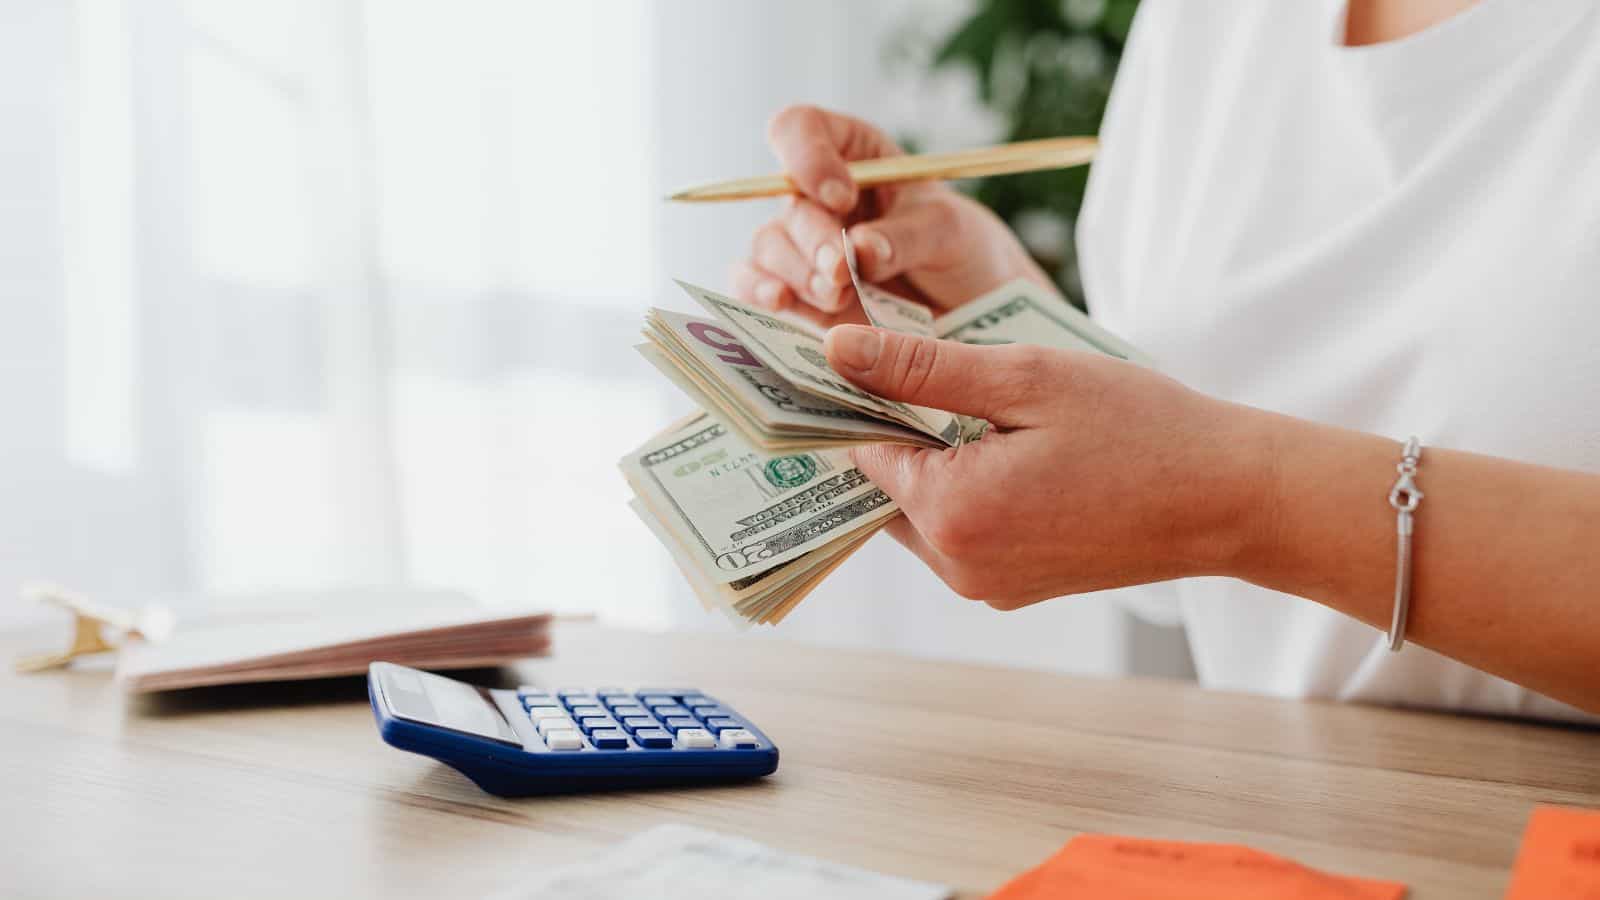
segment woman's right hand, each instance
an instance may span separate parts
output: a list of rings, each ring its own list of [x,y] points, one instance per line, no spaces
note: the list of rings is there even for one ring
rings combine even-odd
[[[894,155],[902,151],[878,129],[853,117],[809,106],[791,106],[778,113],[769,124],[768,139],[782,167],[803,193],[787,200],[781,213],[755,232],[749,259],[737,264],[731,277],[738,297],[771,310],[793,309],[824,325],[846,320],[861,321],[840,243],[840,228],[847,227],[864,279],[941,310],[952,308],[1020,276],[1055,289],[1004,222],[985,207],[941,182],[918,182],[863,189],[854,184],[845,165],[849,161]]]

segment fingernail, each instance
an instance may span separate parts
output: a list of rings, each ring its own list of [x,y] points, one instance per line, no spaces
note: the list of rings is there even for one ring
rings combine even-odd
[[[755,293],[757,301],[764,306],[774,309],[778,306],[782,287],[775,281],[764,281],[757,285]]]
[[[832,356],[842,365],[859,372],[865,372],[872,369],[879,355],[881,346],[881,337],[875,329],[854,325],[846,325],[833,328],[829,333],[828,338],[833,350]]]
[[[817,250],[815,256],[815,264],[818,273],[832,284],[842,258],[841,252],[830,243],[823,243]]]
[[[889,262],[893,255],[893,248],[885,235],[873,229],[860,229],[852,233],[851,238],[854,245],[860,248],[865,244],[865,249],[869,250],[874,265],[880,266]]]
[[[829,179],[820,186],[819,195],[825,205],[839,212],[847,212],[851,205],[851,193],[849,187],[843,182],[836,179]]]
[[[814,274],[810,281],[810,287],[815,297],[818,301],[826,304],[831,302],[836,291],[836,287],[830,280],[825,278],[820,274]]]

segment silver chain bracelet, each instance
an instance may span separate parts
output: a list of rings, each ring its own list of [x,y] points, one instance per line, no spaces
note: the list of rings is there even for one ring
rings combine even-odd
[[[1414,481],[1421,452],[1419,439],[1412,435],[1405,444],[1401,462],[1396,466],[1399,476],[1388,496],[1388,502],[1397,512],[1397,541],[1398,553],[1393,614],[1388,634],[1389,651],[1397,652],[1404,646],[1411,587],[1413,515],[1424,495],[1417,487]]]

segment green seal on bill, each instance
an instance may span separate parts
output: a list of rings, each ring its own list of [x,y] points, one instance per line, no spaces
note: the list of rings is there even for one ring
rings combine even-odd
[[[791,455],[772,459],[764,466],[764,473],[767,480],[775,487],[782,489],[797,487],[811,480],[816,472],[816,463],[807,455]]]
[[[794,348],[795,352],[802,358],[815,367],[823,371],[832,372],[825,356],[811,347],[800,345]]]

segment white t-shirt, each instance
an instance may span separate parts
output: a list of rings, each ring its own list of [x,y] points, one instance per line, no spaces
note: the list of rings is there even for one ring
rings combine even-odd
[[[1424,443],[1600,473],[1600,5],[1589,0],[1488,0],[1402,41],[1357,48],[1342,47],[1344,4],[1333,0],[1144,0],[1116,82],[1078,233],[1082,271],[1091,310],[1098,319],[1151,354],[1173,377],[1212,395],[1304,418]],[[1574,719],[1583,713],[1413,645],[1390,655],[1378,630],[1322,606],[1229,579],[1207,578],[1154,586],[1138,595],[1143,612],[1185,624],[1202,683],[1220,688]]]

